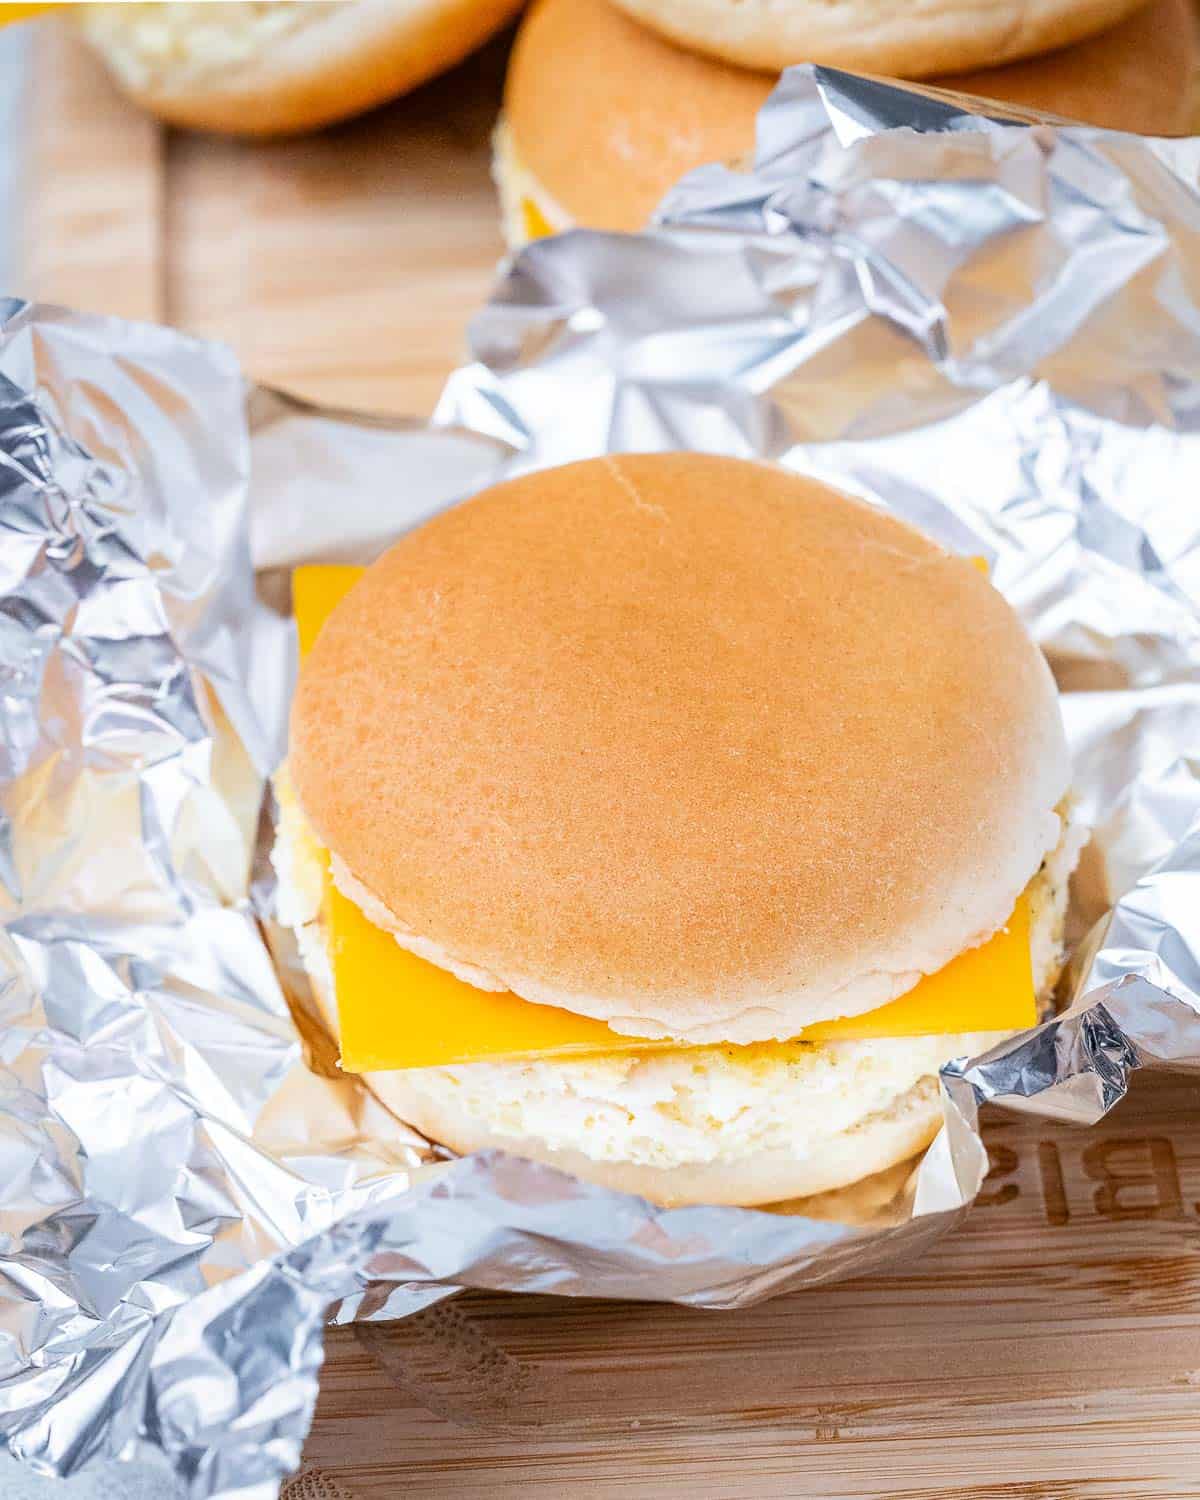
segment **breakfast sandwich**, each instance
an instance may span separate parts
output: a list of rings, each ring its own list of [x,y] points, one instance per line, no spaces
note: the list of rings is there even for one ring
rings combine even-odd
[[[368,569],[301,568],[294,579],[302,655],[286,764],[277,777],[279,916],[292,927],[341,1058],[400,1117],[455,1153],[497,1147],[659,1203],[767,1204],[848,1186],[914,1156],[940,1128],[938,1067],[1034,1022],[1060,974],[1068,879],[1082,839],[1069,814],[1070,768],[1055,686],[1043,656],[982,569],[880,510],[774,466],[692,453],[607,457],[518,477],[451,509],[404,537]]]

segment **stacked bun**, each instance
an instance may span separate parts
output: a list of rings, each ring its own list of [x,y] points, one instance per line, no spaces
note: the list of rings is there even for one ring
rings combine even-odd
[[[1184,134],[1192,124],[1194,84],[1200,52],[1191,0],[1044,0],[1026,5],[1004,0],[945,0],[937,5],[896,5],[877,0],[779,0],[620,0],[621,10],[609,0],[534,0],[515,42],[496,142],[496,175],[511,244],[577,224],[614,231],[640,229],[668,189],[686,172],[706,162],[738,160],[752,149],[755,116],[787,64],[811,60],[871,73],[926,80],[943,87],[1108,128],[1158,135]]]

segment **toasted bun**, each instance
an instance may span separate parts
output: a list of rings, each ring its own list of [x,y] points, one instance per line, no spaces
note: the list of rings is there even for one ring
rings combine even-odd
[[[683,50],[629,19],[606,0],[537,0],[522,22],[511,58],[505,92],[505,129],[498,139],[496,170],[513,244],[526,237],[519,211],[521,198],[530,197],[552,228],[573,222],[605,230],[636,230],[645,224],[664,195],[681,177],[703,163],[743,159],[753,147],[755,118],[778,76],[747,71]],[[1189,0],[1154,0],[1153,4],[1097,37],[1032,61],[934,80],[942,86],[1119,130],[1161,135],[1185,133],[1190,121],[1192,85],[1200,60],[1196,27]]]
[[[1002,64],[1066,46],[1102,31],[1133,13],[1146,0],[930,0],[921,4],[897,4],[895,0],[689,0],[618,0],[624,10],[671,40],[721,60],[747,67],[777,70],[797,62],[818,62],[852,70],[921,78]]]
[[[599,1161],[579,1150],[551,1148],[539,1138],[516,1139],[491,1132],[483,1121],[460,1105],[452,1088],[425,1088],[421,1074],[395,1073],[371,1075],[371,1088],[388,1108],[431,1138],[461,1154],[494,1147],[545,1164],[613,1190],[636,1194],[660,1205],[709,1204],[755,1206],[827,1192],[864,1179],[923,1152],[935,1136],[943,1120],[936,1079],[927,1076],[885,1110],[868,1117],[849,1131],[823,1138],[810,1155],[797,1155],[788,1150],[766,1151],[745,1158],[659,1166],[623,1161]]]
[[[391,548],[336,608],[307,659],[292,710],[290,762],[299,802],[333,857],[394,917],[402,944],[411,938],[526,998],[609,1020],[619,1032],[704,1041],[791,1037],[813,1019],[874,1009],[999,928],[1061,829],[1054,808],[1067,787],[1068,761],[1054,686],[1044,660],[980,570],[879,511],[771,466],[678,452],[595,460],[518,478],[438,517]]]
[[[165,3],[104,3],[80,5],[72,17],[126,92],[141,105],[176,126],[250,136],[280,135],[318,127],[350,116],[400,94],[460,61],[516,13],[521,0],[274,0],[169,0]]]
[[[1167,136],[1185,134],[1194,127],[1197,75],[1200,70],[1200,28],[1190,0],[1154,0],[1121,23],[1074,46],[1021,63],[935,79],[939,86],[1063,116],[1068,119],[1126,132]]]
[[[941,1119],[934,1074],[949,1057],[978,1055],[1000,1038],[994,1032],[826,1043],[673,1049],[648,1055],[630,1053],[490,1062],[367,1075],[365,1080],[384,1104],[436,1140],[463,1152],[495,1145],[590,1180],[663,1202],[773,1203],[800,1196],[786,1211],[837,1218],[874,1214],[895,1195],[877,1176],[927,1143]],[[275,776],[280,815],[272,858],[278,877],[276,910],[280,920],[293,928],[324,1024],[335,1037],[338,1031],[330,937],[323,914],[324,859],[297,804],[286,766]],[[1034,981],[1039,996],[1048,1000],[1060,969],[1068,882],[1085,832],[1064,808],[1061,838],[1028,888]],[[835,1196],[818,1204],[809,1196],[814,1190]]]
[[[511,57],[504,95],[505,120],[519,160],[577,222],[598,229],[631,230],[643,227],[667,189],[697,165],[742,157],[753,144],[755,116],[774,85],[775,77],[724,66],[671,45],[624,15],[606,0],[537,0],[522,22]]]

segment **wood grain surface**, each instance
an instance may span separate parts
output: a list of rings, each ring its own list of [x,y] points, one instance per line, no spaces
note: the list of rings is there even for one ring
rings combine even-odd
[[[732,1313],[470,1293],[405,1323],[367,1333],[333,1330],[304,1479],[288,1490],[293,1500],[384,1500],[393,1497],[697,1497],[857,1497],[885,1500],[1186,1500],[1200,1496],[1200,1085],[1148,1078],[1111,1120],[1092,1133],[994,1113],[986,1127],[995,1173],[969,1222],[919,1263],[881,1275]],[[161,319],[234,343],[251,374],[333,402],[415,413],[427,411],[460,352],[464,320],[485,294],[500,247],[488,170],[488,137],[503,68],[503,42],[406,102],[299,143],[247,146],[166,133],[124,105],[77,47],[43,29],[32,92],[24,291],[100,310]]]
[[[233,344],[250,375],[320,401],[425,415],[463,352],[465,318],[485,299],[503,249],[490,174],[490,134],[498,108],[508,40],[504,37],[434,84],[365,118],[300,140],[252,144],[166,131],[119,98],[102,69],[65,31],[47,22],[35,27],[25,221],[18,292],[93,310],[162,321]]]
[[[915,1265],[727,1314],[645,1305],[471,1294],[368,1336],[334,1331],[308,1458],[362,1496],[574,1495],[835,1496],[1061,1500],[1200,1495],[1200,1084],[1147,1077],[1103,1127],[1087,1132],[993,1112],[986,1125],[994,1173],[967,1224]]]

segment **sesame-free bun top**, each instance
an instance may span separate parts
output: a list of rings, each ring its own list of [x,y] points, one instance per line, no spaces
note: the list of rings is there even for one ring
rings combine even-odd
[[[792,1037],[811,1020],[875,1008],[997,930],[1058,836],[1069,767],[1053,679],[1015,614],[978,569],[882,512],[770,465],[680,452],[599,459],[528,475],[494,488],[407,535],[370,568],[328,619],[303,667],[291,718],[290,767],[301,808],[350,880],[411,946],[527,998],[607,1020],[622,1034],[667,1035],[691,1042]]]
[[[505,88],[505,118],[519,162],[576,223],[599,229],[641,229],[668,190],[688,172],[705,163],[743,159],[753,148],[755,118],[779,75],[752,72],[682,49],[628,18],[607,0],[536,0],[522,21],[512,55]],[[939,85],[1113,129],[1164,135],[1186,132],[1198,60],[1197,29],[1189,0],[1158,0],[1101,35],[1027,62],[931,80]]]
[[[302,0],[139,0],[135,3],[96,3],[79,6],[73,18],[124,90],[142,106],[179,127],[250,136],[282,135],[315,128],[347,117],[399,95],[457,63],[508,20],[518,8],[521,0]]]
[[[778,77],[725,66],[667,43],[605,0],[536,0],[518,30],[505,84],[504,115],[519,161],[577,223],[604,230],[641,229],[667,190],[682,176],[703,163],[740,159],[753,147],[755,117]]]
[[[799,62],[817,62],[857,71],[921,78],[1003,64],[1066,46],[1103,31],[1136,11],[1147,0],[922,0],[916,4],[885,0],[616,0],[622,8],[669,39],[726,62],[763,69],[779,69]]]

